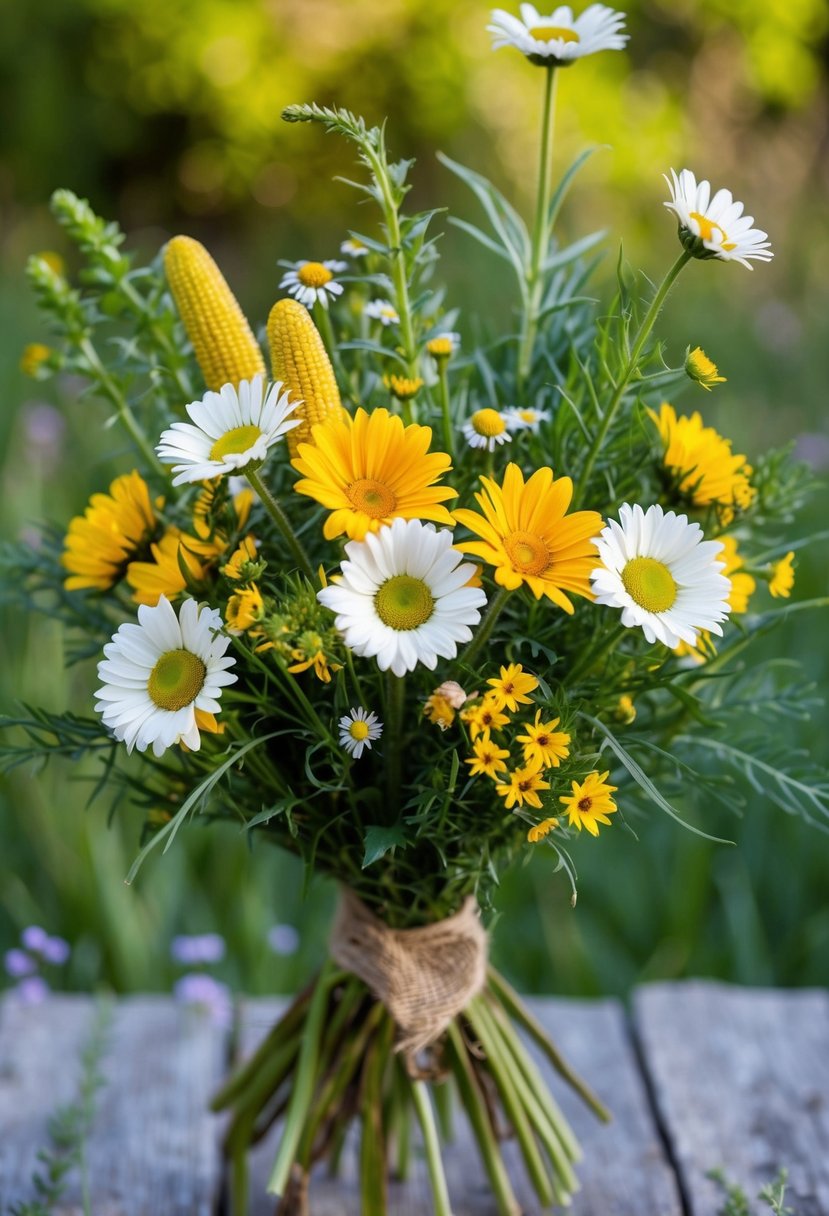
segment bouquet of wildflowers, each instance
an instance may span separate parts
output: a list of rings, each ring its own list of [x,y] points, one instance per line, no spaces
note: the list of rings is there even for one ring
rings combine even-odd
[[[604,846],[639,812],[655,807],[704,835],[691,798],[720,796],[724,773],[737,770],[785,811],[821,817],[829,800],[823,777],[769,755],[764,718],[794,709],[802,690],[776,687],[773,667],[751,663],[748,648],[787,606],[794,579],[790,523],[807,484],[783,453],[741,455],[694,410],[666,401],[725,381],[699,347],[673,367],[652,332],[679,273],[727,273],[772,258],[769,242],[726,189],[714,191],[687,169],[666,179],[680,252],[657,289],[638,281],[619,259],[615,297],[600,304],[585,293],[601,233],[563,246],[554,224],[585,153],[554,183],[550,165],[556,76],[583,55],[624,45],[623,16],[600,5],[544,16],[522,4],[521,17],[493,12],[494,46],[514,46],[538,69],[543,91],[537,207],[532,226],[482,174],[442,157],[477,199],[487,226],[458,218],[459,239],[510,265],[516,277],[515,331],[489,334],[484,315],[474,347],[436,280],[435,212],[406,213],[410,162],[390,160],[384,131],[345,110],[293,105],[283,115],[353,142],[369,220],[340,244],[341,260],[289,262],[264,330],[256,335],[206,248],[186,235],[172,238],[152,266],[135,266],[119,230],[66,190],[53,196],[54,216],[84,258],[76,287],[45,258],[33,258],[29,274],[57,340],[26,355],[34,375],[73,371],[109,406],[135,448],[119,477],[37,550],[7,555],[16,585],[73,628],[74,658],[99,657],[94,711],[80,716],[33,712],[13,756],[98,754],[105,775],[146,807],[146,835],[133,871],[197,815],[229,819],[340,882],[343,891],[326,964],[215,1103],[231,1111],[227,1137],[237,1211],[246,1206],[246,1149],[280,1117],[284,1128],[270,1184],[286,1212],[303,1211],[312,1164],[338,1158],[348,1125],[360,1122],[363,1211],[385,1212],[388,1171],[406,1172],[411,1124],[419,1123],[438,1215],[450,1212],[436,1120],[453,1094],[468,1115],[501,1213],[518,1211],[499,1147],[505,1129],[516,1138],[541,1204],[569,1202],[579,1148],[517,1031],[526,1031],[601,1117],[605,1113],[502,977],[487,965],[485,929],[500,871],[540,847],[576,890],[577,850]]]

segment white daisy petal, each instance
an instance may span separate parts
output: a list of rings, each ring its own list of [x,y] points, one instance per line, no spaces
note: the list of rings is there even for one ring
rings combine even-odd
[[[595,542],[601,564],[590,575],[597,604],[622,609],[621,620],[624,627],[641,628],[650,644],[657,640],[674,649],[682,641],[694,645],[702,629],[720,631],[719,623],[729,614],[730,581],[720,573],[724,565],[718,559],[723,543],[705,541],[699,525],[655,505],[645,511],[638,505],[622,504],[619,523],[611,519]]]
[[[670,177],[664,176],[672,198],[663,205],[675,213],[678,219],[682,244],[696,257],[738,261],[751,270],[750,260],[768,261],[774,258],[766,232],[752,227],[755,218],[743,215],[744,205],[734,199],[729,189],[720,189],[711,197],[711,185],[705,180],[697,184],[695,176],[690,170],[683,169],[678,176],[672,168]]]
[[[540,66],[564,66],[579,58],[604,50],[623,49],[629,36],[623,32],[625,15],[601,4],[592,4],[577,18],[569,6],[561,6],[548,16],[541,14],[533,5],[522,3],[520,7],[521,19],[502,9],[493,10],[487,30],[493,35],[493,49],[510,46],[519,50],[532,62]]]
[[[223,657],[231,639],[211,632],[222,627],[218,609],[200,608],[194,599],[184,600],[178,614],[163,595],[155,607],[143,605],[138,610],[139,624],[123,624],[104,649],[106,658],[98,664],[98,675],[103,684],[96,692],[95,710],[116,738],[126,743],[129,752],[136,748],[143,753],[150,745],[157,757],[176,743],[183,742],[193,750],[198,750],[201,741],[194,710],[218,713],[221,687],[235,682],[238,676],[227,670],[236,660]],[[134,666],[131,656],[138,653],[149,660],[141,667]]]
[[[452,532],[419,521],[399,519],[360,540],[346,544],[347,560],[342,563],[340,581],[319,591],[317,599],[337,615],[335,622],[349,648],[361,657],[375,658],[381,670],[390,670],[399,677],[420,664],[434,670],[438,657],[455,658],[458,644],[471,639],[471,626],[478,624],[486,597],[482,590],[464,586],[475,569],[454,549]]]

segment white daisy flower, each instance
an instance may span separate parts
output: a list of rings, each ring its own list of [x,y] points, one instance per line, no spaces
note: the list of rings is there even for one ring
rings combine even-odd
[[[361,258],[367,256],[370,248],[357,238],[348,238],[341,243],[340,250],[342,253],[353,258]]]
[[[218,392],[208,391],[200,401],[185,406],[192,423],[178,422],[163,432],[156,450],[162,462],[174,465],[173,485],[189,482],[198,482],[226,474],[240,472],[250,466],[258,467],[278,440],[302,420],[288,417],[300,402],[291,401],[281,382],[266,386],[261,375],[256,375],[251,381],[242,380],[236,388],[228,382]]]
[[[476,411],[462,427],[463,433],[470,447],[484,449],[493,452],[498,445],[503,444],[511,440],[505,415],[497,410],[488,407]]]
[[[433,335],[426,343],[426,348],[429,354],[437,360],[448,358],[454,355],[460,347],[460,334],[453,331],[442,331]]]
[[[348,560],[342,561],[340,581],[317,592],[317,600],[337,614],[335,623],[348,647],[360,657],[376,657],[379,667],[401,677],[421,663],[433,671],[439,657],[450,659],[456,657],[458,643],[469,641],[487,598],[482,590],[466,585],[477,570],[454,549],[452,532],[419,521],[396,518],[392,524],[344,546]]]
[[[537,434],[542,422],[549,421],[551,416],[549,411],[530,408],[521,409],[516,407],[511,407],[503,411],[503,417],[507,427],[510,432],[529,430]]]
[[[336,297],[343,293],[343,287],[335,280],[334,275],[348,269],[347,263],[336,260],[326,260],[325,262],[301,261],[293,264],[293,268],[284,275],[280,283],[280,289],[287,289],[289,293],[310,309],[318,301],[323,307],[328,308],[329,297]]]
[[[381,299],[376,299],[366,303],[364,310],[365,315],[371,319],[379,320],[384,327],[399,323],[399,315],[392,305],[388,301]]]
[[[194,598],[182,602],[178,616],[163,594],[154,608],[143,604],[138,610],[138,623],[124,623],[104,648],[105,659],[98,664],[98,675],[103,685],[97,690],[95,708],[117,739],[125,742],[130,753],[135,747],[143,753],[150,744],[156,757],[181,741],[193,752],[200,748],[200,729],[216,728],[211,716],[219,712],[222,689],[239,678],[228,669],[235,665],[234,657],[223,657],[232,639],[222,634],[222,616],[218,609],[200,608]]]
[[[501,9],[493,10],[487,30],[493,35],[493,50],[510,45],[519,50],[533,63],[540,66],[566,66],[575,60],[600,51],[624,48],[629,36],[622,32],[626,15],[601,4],[591,4],[579,17],[574,17],[573,10],[568,6],[557,7],[550,16],[542,16],[533,5],[524,2],[520,7],[521,19]]]
[[[705,541],[699,523],[689,523],[687,517],[653,504],[645,511],[638,505],[621,505],[619,522],[612,519],[595,540],[602,565],[591,572],[592,589],[599,604],[622,609],[621,623],[627,627],[641,627],[649,643],[659,641],[673,649],[682,641],[694,646],[702,629],[722,635],[720,624],[730,611],[731,581],[720,573],[726,565],[717,559],[724,546],[721,541]]]
[[[365,748],[371,748],[371,743],[379,738],[382,734],[383,726],[374,712],[368,712],[361,706],[356,708],[352,707],[348,715],[341,717],[339,721],[340,743],[354,759],[359,759]]]
[[[768,261],[774,257],[766,232],[753,227],[753,216],[743,215],[744,204],[734,200],[730,191],[721,188],[711,198],[711,185],[706,179],[697,184],[695,176],[690,170],[683,169],[678,176],[671,168],[671,178],[664,175],[671,193],[671,201],[663,204],[678,216],[681,242],[696,257],[738,261],[749,269],[753,269],[748,259]]]

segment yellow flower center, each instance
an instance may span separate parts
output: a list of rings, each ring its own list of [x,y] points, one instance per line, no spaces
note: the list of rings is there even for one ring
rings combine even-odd
[[[263,433],[260,428],[252,424],[244,424],[231,429],[215,441],[210,451],[210,459],[219,461],[232,454],[239,455],[250,449]]]
[[[437,337],[427,342],[427,350],[433,357],[438,358],[449,357],[453,352],[453,343],[451,338],[445,337]]]
[[[359,479],[348,485],[346,493],[351,503],[357,510],[375,519],[383,518],[392,514],[396,508],[397,502],[396,496],[390,488],[382,482],[372,479]]]
[[[524,531],[515,531],[506,536],[503,541],[505,549],[515,569],[522,573],[532,575],[540,575],[550,566],[550,554],[542,538],[532,533]]]
[[[333,276],[330,270],[321,263],[310,261],[302,265],[297,272],[298,279],[303,286],[319,289],[323,287],[332,280]]]
[[[476,412],[471,418],[472,426],[477,433],[488,438],[502,434],[505,430],[506,426],[499,412],[491,408],[485,408]]]
[[[543,748],[547,747],[550,741],[549,735],[543,732],[537,734],[535,740],[538,745]]]
[[[521,792],[527,792],[533,789],[534,782],[534,778],[526,778],[518,782],[518,787]]]
[[[352,738],[356,741],[362,741],[369,737],[369,726],[364,720],[357,720],[352,722],[349,728],[349,732]]]
[[[529,409],[525,409],[520,411],[519,412],[519,416],[525,423],[532,424],[537,420],[537,414],[535,410]]]
[[[726,232],[720,225],[700,213],[693,211],[689,213],[690,218],[696,221],[699,226],[700,231],[699,235],[702,240],[709,241],[714,240],[714,228],[722,234],[721,248],[727,251],[729,251],[735,248],[735,243],[728,241]]]
[[[539,25],[528,29],[528,32],[531,37],[539,41],[548,41],[561,40],[565,42],[579,42],[579,35],[571,28],[552,25]]]
[[[434,606],[434,600],[429,588],[423,580],[407,575],[397,575],[387,580],[379,589],[375,597],[375,607],[382,622],[397,631],[406,631],[413,630],[428,621],[432,614]]]
[[[668,610],[676,600],[677,585],[669,569],[661,562],[655,559],[646,557],[637,557],[627,562],[621,574],[623,585],[634,601],[648,612],[658,613]]]
[[[176,649],[164,653],[157,661],[150,675],[147,688],[148,694],[155,705],[162,709],[173,712],[185,707],[194,701],[204,684],[206,672],[205,664],[198,656],[185,649]]]
[[[590,811],[592,804],[592,799],[589,797],[582,797],[578,803],[578,810],[583,813],[586,813]]]

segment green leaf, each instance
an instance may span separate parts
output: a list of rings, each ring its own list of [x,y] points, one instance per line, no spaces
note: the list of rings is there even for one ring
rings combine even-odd
[[[362,866],[363,870],[396,847],[405,847],[406,841],[404,828],[402,823],[398,822],[393,825],[368,825],[365,831],[364,842],[365,850]]]
[[[559,212],[568,191],[576,175],[587,161],[596,151],[609,149],[610,145],[598,145],[588,148],[579,154],[566,171],[551,197],[548,215],[548,227],[550,231],[554,228]]]

